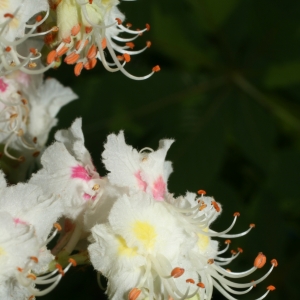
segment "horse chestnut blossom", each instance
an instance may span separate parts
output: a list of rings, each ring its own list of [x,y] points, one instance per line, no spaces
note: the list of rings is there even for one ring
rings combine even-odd
[[[269,271],[259,279],[242,283],[235,282],[234,279],[246,277],[265,265],[266,257],[261,253],[255,258],[252,269],[242,272],[233,272],[223,267],[235,259],[243,252],[241,248],[231,251],[231,257],[221,257],[229,248],[231,238],[236,238],[246,235],[255,226],[251,223],[248,230],[238,234],[229,234],[239,216],[236,211],[232,224],[228,228],[220,232],[211,230],[211,224],[220,214],[222,210],[220,205],[214,198],[205,196],[206,192],[202,190],[198,191],[198,195],[191,193],[176,198],[168,192],[166,185],[168,177],[172,170],[169,162],[165,162],[166,152],[174,140],[162,140],[157,151],[147,148],[138,151],[125,143],[123,132],[118,135],[109,135],[102,155],[104,164],[109,172],[107,177],[111,184],[123,188],[124,193],[115,200],[109,212],[106,222],[99,222],[91,230],[92,234],[90,238],[91,244],[88,248],[93,267],[108,278],[107,293],[110,299],[175,299],[211,299],[214,288],[218,289],[227,299],[237,299],[233,296],[247,293],[257,284],[264,280],[277,265],[277,261],[273,258]],[[225,239],[226,248],[219,250],[219,244],[213,237]],[[268,286],[266,293],[256,300],[264,299],[270,291],[274,290],[275,286]]]

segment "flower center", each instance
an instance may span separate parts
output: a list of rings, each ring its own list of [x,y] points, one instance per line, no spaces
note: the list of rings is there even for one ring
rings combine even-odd
[[[148,222],[136,221],[133,225],[133,231],[135,235],[136,238],[142,243],[146,250],[150,250],[153,249],[154,246],[156,241],[157,234],[154,227],[150,224]]]

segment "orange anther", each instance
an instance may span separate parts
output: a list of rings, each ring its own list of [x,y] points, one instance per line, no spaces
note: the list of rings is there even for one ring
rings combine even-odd
[[[253,287],[256,287],[256,284],[253,284]],[[255,282],[255,280],[251,280],[251,282]]]
[[[196,192],[200,195],[206,195],[206,191],[201,189]]]
[[[133,49],[135,47],[134,43],[130,42],[127,42],[126,45],[128,47],[131,49]]]
[[[187,284],[188,283],[190,283],[194,284],[195,282],[193,279],[189,278],[190,279],[186,279]]]
[[[57,263],[55,266],[56,269],[58,269],[58,272],[62,275],[64,275],[65,274],[61,265]]]
[[[127,23],[126,26],[127,28],[131,28],[132,26],[132,24],[131,23]]]
[[[89,0],[89,4],[92,4],[93,2],[93,0]]]
[[[85,31],[87,34],[90,33],[93,29],[93,27],[87,27],[86,25],[85,30]]]
[[[33,55],[37,55],[38,51],[38,50],[34,48],[30,48],[29,50]]]
[[[32,69],[36,67],[38,65],[34,62],[29,62],[28,65],[29,68]]]
[[[76,64],[74,68],[74,72],[75,76],[79,76],[80,75],[83,68],[83,62],[80,62]]]
[[[271,285],[267,287],[267,290],[272,291],[274,291],[276,288],[272,285]]]
[[[243,249],[239,247],[237,248],[238,252],[243,253]]]
[[[10,13],[5,13],[4,15],[5,19],[6,17],[13,18],[14,18],[14,15]]]
[[[87,56],[85,56],[89,59],[95,58],[97,54],[97,47],[93,44],[89,49],[87,53]]]
[[[71,35],[74,36],[75,36],[80,32],[81,26],[82,25],[78,24],[74,26],[73,26],[71,30]]]
[[[26,162],[24,161],[26,160],[24,156],[20,156],[18,159],[18,161],[22,162]]]
[[[10,52],[11,51],[11,47],[7,46],[5,49],[6,52]]]
[[[231,253],[232,255],[236,255],[237,253],[235,250],[231,250]]]
[[[221,209],[217,202],[213,200],[211,203],[214,207],[217,212],[220,212]]]
[[[84,64],[84,68],[87,70],[89,70],[95,67],[97,63],[97,59],[95,58],[94,58],[90,60]]]
[[[227,268],[226,270],[227,272],[231,272],[231,270]]]
[[[74,52],[71,53],[67,56],[65,57],[64,62],[66,62],[68,64],[75,64],[80,57],[80,55]]]
[[[19,272],[23,272],[23,269],[19,267],[17,267],[17,269]]]
[[[30,259],[32,260],[36,263],[38,263],[38,258],[34,256],[31,256]]]
[[[34,274],[30,273],[25,277],[32,279],[32,280],[36,280],[36,278],[37,278]]]
[[[52,50],[52,52],[51,50],[47,56],[47,63],[49,64],[53,63],[55,59],[57,56],[56,50]]]
[[[121,19],[119,18],[114,19],[117,21],[118,25],[121,25],[122,23]]]
[[[61,225],[58,223],[54,223],[53,226],[54,227],[59,231],[63,230],[62,229]]]
[[[150,42],[152,41],[147,41],[146,44],[147,47],[150,48],[152,43]]]
[[[68,44],[71,42],[71,37],[69,36],[67,37],[62,39],[62,41]]]
[[[150,25],[147,23],[145,26],[148,32],[150,29]]]
[[[251,227],[249,228],[254,228],[255,226],[254,222],[253,224],[252,222],[249,226]]]
[[[141,290],[137,288],[134,288],[129,292],[128,296],[128,300],[136,300],[139,296],[141,294]]]
[[[159,72],[160,71],[160,67],[161,66],[157,65],[153,67],[152,70],[154,72]]]
[[[238,212],[236,212],[232,215],[235,217],[239,217],[240,215],[240,213]]]
[[[202,204],[199,208],[199,211],[201,211],[207,207],[207,205],[206,204]]]
[[[128,53],[124,53],[123,55],[124,59],[126,62],[130,62],[131,58],[129,54]]]
[[[76,42],[75,49],[78,50],[81,48],[83,49],[88,43],[88,40],[85,40],[83,43],[83,40],[80,40]]]
[[[213,264],[214,263],[214,259],[208,259],[207,263],[209,264]]]
[[[40,151],[36,151],[31,155],[34,157],[38,157],[40,155]]]
[[[36,22],[38,22],[42,21],[43,17],[41,15],[37,15],[39,16],[36,16]]]
[[[254,266],[257,268],[261,268],[265,265],[266,261],[266,256],[262,254],[264,253],[260,252],[256,258],[255,257]]]
[[[72,264],[74,267],[77,266],[77,262],[72,258],[69,258],[68,262]]]
[[[139,35],[140,36],[144,35],[142,34],[144,33],[139,31],[141,30],[138,28],[135,30],[138,32],[140,32]]]
[[[58,32],[59,31],[59,27],[57,26],[53,26],[51,30],[54,32]]]
[[[117,55],[117,59],[120,61],[124,61],[124,57],[120,55]]]
[[[68,47],[64,46],[63,46],[58,50],[56,50],[57,53],[57,57],[58,55],[59,57],[65,54],[69,49]]]
[[[103,38],[101,43],[102,49],[105,49],[107,47],[107,43],[106,38]]]
[[[182,276],[185,271],[183,268],[177,267],[175,268],[171,271],[171,276],[175,278],[177,278],[181,276]]]
[[[278,263],[276,259],[272,259],[271,262],[271,264],[275,267],[279,266],[278,265]]]
[[[231,240],[227,239],[226,241],[225,239],[225,244],[230,244],[231,242]]]
[[[201,288],[205,288],[205,287],[204,283],[200,282],[196,284],[198,285],[197,286]]]
[[[36,298],[34,297],[36,296],[32,295],[27,299],[30,300],[34,300]]]

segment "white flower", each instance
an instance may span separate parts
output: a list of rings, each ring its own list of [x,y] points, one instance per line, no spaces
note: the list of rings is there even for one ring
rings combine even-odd
[[[31,74],[41,73],[50,68],[51,66],[45,67],[40,67],[39,70],[34,70],[39,64],[41,54],[36,47],[36,43],[33,39],[33,42],[25,43],[36,37],[47,34],[49,32],[37,32],[40,27],[48,17],[49,11],[49,6],[47,0],[21,0],[1,0],[0,9],[0,75],[6,74],[18,69]],[[38,15],[35,20],[31,21],[31,20],[36,14],[46,12],[45,16]],[[57,28],[51,28],[49,31],[57,30]]]
[[[108,178],[111,183],[118,186],[127,188],[131,191],[137,191],[142,190],[153,196],[158,201],[162,201],[167,192],[167,181],[169,176],[172,171],[171,163],[169,161],[165,161],[166,154],[169,148],[174,141],[170,139],[161,140],[157,152],[149,148],[144,148],[139,152],[126,144],[123,131],[121,131],[118,135],[112,134],[107,137],[107,142],[104,146],[105,150],[102,154],[103,162],[107,170],[109,171]]]
[[[62,106],[77,98],[77,95],[69,88],[63,87],[59,82],[54,79],[48,79],[44,81],[42,75],[35,75],[31,76],[20,71],[17,71],[7,76],[0,77],[0,114],[1,118],[0,137],[0,142],[5,144],[4,151],[5,155],[10,158],[23,161],[28,152],[36,157],[43,148],[47,140],[51,128],[56,125],[57,121],[55,117]],[[9,153],[8,148],[11,148],[23,152],[23,156],[20,158]]]
[[[53,33],[49,34],[46,40],[50,47],[56,47],[48,54],[47,61],[50,65],[61,58],[63,54],[67,54],[64,60],[67,64],[76,64],[74,68],[74,72],[76,76],[80,75],[83,68],[88,70],[94,68],[99,58],[103,65],[108,71],[114,72],[119,70],[131,79],[141,80],[149,78],[155,72],[159,71],[159,66],[154,67],[151,73],[142,77],[137,77],[130,74],[123,68],[125,64],[130,61],[130,55],[139,54],[152,45],[148,41],[145,48],[137,51],[133,51],[134,45],[132,41],[144,32],[150,29],[150,25],[146,24],[146,28],[142,30],[130,30],[131,24],[127,23],[127,27],[123,26],[124,16],[117,8],[119,0],[63,0],[50,0],[50,7],[56,13],[57,23],[59,30],[57,34]],[[112,59],[112,63],[108,63],[104,50],[107,49]],[[122,38],[118,36],[121,33],[126,33],[134,37]],[[125,43],[124,47],[119,45],[114,41]],[[115,54],[115,51],[121,54],[121,56]]]

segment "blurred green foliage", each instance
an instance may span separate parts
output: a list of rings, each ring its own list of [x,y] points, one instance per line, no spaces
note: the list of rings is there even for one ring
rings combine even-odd
[[[50,71],[47,75],[59,78],[65,85],[70,85],[81,98],[61,110],[59,127],[69,127],[75,117],[82,117],[87,147],[91,152],[98,169],[104,176],[105,172],[100,159],[107,134],[124,129],[128,143],[140,149],[146,146],[156,149],[159,139],[168,137],[177,139],[167,156],[173,162],[174,172],[169,181],[169,190],[177,195],[190,191],[205,190],[223,204],[223,214],[215,225],[215,229],[224,229],[230,222],[234,211],[240,211],[241,216],[233,233],[247,229],[249,223],[256,223],[256,228],[248,235],[232,243],[234,247],[241,246],[245,251],[230,269],[240,271],[250,268],[257,253],[262,250],[269,259],[278,258],[279,267],[252,292],[238,299],[254,299],[263,293],[267,285],[272,284],[278,289],[269,295],[267,299],[296,299],[299,293],[297,286],[299,281],[300,253],[297,248],[300,240],[300,84],[300,24],[299,20],[300,2],[289,0],[216,0],[150,1],[140,0],[136,2],[122,3],[120,7],[134,27],[141,27],[149,21],[152,29],[137,40],[136,47],[141,48],[147,40],[151,40],[153,46],[144,53],[133,58],[126,68],[135,75],[145,75],[154,65],[159,64],[162,70],[147,81],[138,82],[130,80],[120,73],[108,73],[99,65],[93,71],[84,71],[78,79],[73,74],[72,68],[64,66],[57,70]],[[96,282],[96,275],[91,268],[79,269],[66,275],[59,287],[43,299],[105,299]],[[224,299],[216,291],[213,299]]]

